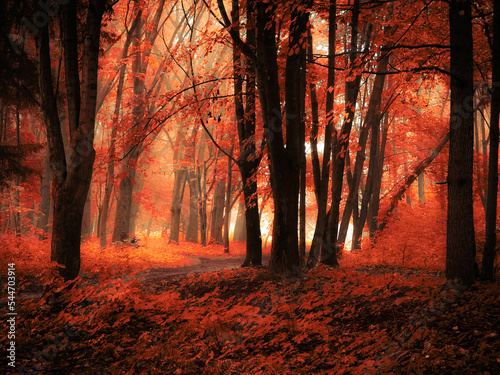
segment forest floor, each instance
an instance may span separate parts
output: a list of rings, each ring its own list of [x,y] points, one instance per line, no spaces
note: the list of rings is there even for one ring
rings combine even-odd
[[[2,265],[15,259],[17,284],[15,336],[16,370],[5,366],[5,355],[0,366],[1,373],[65,374],[414,374],[500,374],[500,283],[477,284],[470,288],[446,281],[440,270],[405,268],[395,264],[356,263],[355,254],[343,255],[340,268],[318,267],[297,277],[284,277],[270,273],[266,268],[240,269],[245,246],[236,243],[228,256],[219,245],[203,248],[187,244],[160,246],[161,241],[151,242],[142,248],[114,247],[102,252],[92,242],[82,247],[82,276],[74,282],[63,284],[52,278],[42,260],[48,250],[46,243],[24,241],[14,246],[3,246],[0,255]],[[27,293],[39,280],[52,285],[42,296]],[[140,267],[142,252],[149,254],[147,262]],[[2,331],[7,333],[8,321],[2,319]],[[2,293],[2,306],[6,306],[6,299]],[[270,255],[264,255],[264,265]]]

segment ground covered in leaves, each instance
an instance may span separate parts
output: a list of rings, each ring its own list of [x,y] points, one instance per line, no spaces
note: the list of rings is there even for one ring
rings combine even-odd
[[[172,276],[148,281],[137,269],[133,271],[116,257],[115,268],[84,269],[84,277],[65,285],[46,275],[40,278],[50,282],[52,287],[40,298],[18,298],[16,308],[16,371],[6,373],[81,374],[416,374],[500,374],[499,331],[500,303],[500,284],[478,284],[468,289],[444,280],[441,273],[391,266],[358,266],[344,258],[345,266],[335,269],[321,266],[298,277],[286,278],[269,273],[266,268],[226,270],[210,273]],[[39,277],[19,269],[19,288]],[[2,319],[3,333],[7,328],[6,319]]]

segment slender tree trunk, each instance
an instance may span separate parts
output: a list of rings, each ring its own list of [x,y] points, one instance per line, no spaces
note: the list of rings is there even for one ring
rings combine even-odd
[[[124,176],[119,186],[115,218],[115,225],[112,237],[112,242],[123,241],[129,238],[130,232],[129,233],[130,225],[131,211],[133,191],[133,181],[135,181],[136,170],[135,165],[137,162],[138,156],[135,150],[122,164],[121,172]]]
[[[368,225],[371,239],[375,239],[375,234],[378,229],[378,219],[380,200],[381,185],[383,173],[383,169],[385,154],[385,148],[387,141],[389,123],[387,114],[386,116],[385,114],[383,123],[382,138],[380,149],[375,154],[375,164],[376,168],[374,171],[373,191],[369,206],[368,221]],[[372,132],[372,148],[375,145],[379,146],[379,132],[377,128],[376,132]]]
[[[245,213],[245,209],[244,200],[243,202],[239,202],[237,218],[236,219],[234,231],[233,236],[233,241],[246,241],[246,232]]]
[[[179,243],[179,236],[181,217],[181,210],[185,187],[186,183],[186,179],[187,171],[182,167],[175,170],[174,175],[174,184],[172,196],[171,217],[170,232],[169,241],[175,243]]]
[[[211,239],[215,241],[215,243],[219,244],[223,244],[223,239],[222,232],[224,211],[225,193],[225,185],[224,181],[218,181],[214,194],[213,206],[212,211],[211,234]]]
[[[49,154],[49,149],[47,149],[43,173],[41,183],[41,189],[40,193],[41,199],[37,223],[37,228],[41,230],[39,235],[39,239],[45,239],[48,233],[48,229],[51,199],[50,198],[50,184],[51,176]]]
[[[418,177],[418,190],[419,204],[424,204],[425,202],[425,180],[424,175],[422,172]]]
[[[207,198],[206,179],[206,163],[204,160],[199,167],[198,176],[199,188],[200,196],[198,208],[199,210],[200,232],[200,241],[203,246],[207,246],[207,207],[206,202]]]
[[[225,204],[224,227],[224,252],[229,254],[229,237],[230,221],[231,211],[232,205],[231,207],[232,187],[232,160],[228,158],[228,170],[227,174],[226,197]],[[229,154],[232,156],[233,152],[232,148]]]
[[[499,141],[500,90],[500,4],[495,0],[494,5],[493,36],[492,67],[492,80],[490,133],[489,137],[490,141],[488,180],[488,188],[486,208],[486,240],[483,254],[481,276],[482,280],[494,281],[494,265],[496,253],[498,248],[496,221],[497,217],[498,183],[498,163]]]
[[[331,243],[323,247],[322,259],[322,263],[334,266],[338,266],[337,255],[337,243],[340,206],[344,176],[345,162],[345,155],[348,149],[349,143],[349,138],[354,118],[356,102],[359,90],[361,75],[357,74],[353,80],[346,82],[345,105],[345,118],[340,132],[334,131],[333,141],[332,180],[332,202],[329,227]],[[350,68],[355,69],[356,52],[358,47],[358,20],[360,11],[359,6],[359,0],[355,0],[352,10],[351,33],[350,60]]]
[[[330,162],[332,146],[333,120],[334,99],[335,87],[335,56],[336,34],[336,0],[330,0],[329,11],[329,47],[327,88],[326,98],[327,125],[325,131],[325,135],[323,155],[323,163],[320,176],[320,168],[317,147],[317,139],[319,118],[318,113],[318,104],[315,84],[309,84],[310,92],[313,123],[311,133],[311,141],[313,172],[317,205],[318,209],[315,230],[312,241],[307,264],[309,268],[315,266],[318,261],[321,248],[331,246],[331,244],[324,242],[325,236],[325,230],[328,224],[326,211],[328,198],[328,188],[330,176]],[[309,29],[309,44],[308,48],[309,60],[313,61],[312,41],[312,37]]]
[[[20,237],[22,229],[21,214],[22,209],[20,195],[20,177],[16,175],[15,182],[16,187],[14,195],[15,195],[15,203],[14,220],[15,226],[14,224],[15,229],[16,237]],[[16,140],[17,148],[20,149],[20,123],[19,108],[17,105],[16,108],[15,115],[16,119]]]
[[[196,171],[192,170],[188,171],[189,197],[190,206],[189,215],[189,219],[186,234],[186,241],[193,242],[198,242],[198,196],[199,198],[198,189],[198,184]]]
[[[382,219],[378,227],[378,230],[381,231],[384,229],[390,216],[396,207],[406,191],[417,178],[419,174],[423,172],[428,165],[434,160],[444,147],[450,138],[450,133],[447,133],[445,137],[441,141],[439,145],[432,151],[428,157],[420,162],[416,168],[405,177],[404,181],[399,188],[396,193],[391,199],[391,202],[388,209],[384,214]]]
[[[89,188],[89,192],[87,193],[87,197],[85,203],[82,221],[82,240],[88,239],[91,237],[92,233],[92,225],[91,204],[91,185],[90,184]]]
[[[245,226],[246,256],[242,266],[257,266],[262,264],[262,242],[261,237],[256,174],[260,161],[260,156],[257,155],[255,141],[255,128],[256,124],[255,103],[256,99],[255,76],[254,68],[247,57],[243,72],[246,74],[245,107],[243,105],[243,84],[241,54],[238,48],[233,48],[234,77],[235,109],[238,127],[238,134],[240,154],[238,164],[241,175],[244,200],[243,206],[244,210],[243,222]],[[256,45],[255,20],[255,0],[248,0],[247,5],[247,44],[254,49]],[[232,19],[235,30],[239,31],[239,0],[233,0]],[[234,240],[236,240],[236,229]]]
[[[117,120],[114,119],[113,121],[111,137],[111,144],[109,150],[109,156],[106,177],[105,187],[103,200],[100,209],[99,213],[98,228],[98,236],[100,240],[100,244],[101,248],[105,248],[107,244],[107,221],[109,213],[111,196],[114,186],[113,182],[114,178],[115,152],[115,142],[117,131]],[[116,111],[114,118],[117,116]],[[117,98],[118,101],[118,95]]]
[[[160,0],[157,7],[150,24],[146,25],[146,21],[141,17],[136,17],[137,24],[133,34],[133,46],[136,54],[132,60],[132,73],[133,83],[134,105],[132,111],[132,117],[135,124],[143,124],[147,116],[147,107],[145,102],[146,94],[146,86],[145,79],[149,64],[149,58],[155,41],[158,35],[157,29],[160,21],[165,0]],[[113,241],[124,240],[128,238],[131,232],[131,220],[133,200],[134,181],[136,174],[136,168],[142,149],[142,143],[144,139],[140,133],[140,129],[147,130],[142,127],[138,127],[131,135],[125,157],[122,163],[122,169],[121,174],[125,176],[119,186],[117,208],[115,219],[115,226],[113,234]]]
[[[100,208],[99,218],[98,233],[101,248],[105,248],[107,244],[107,220],[109,215],[111,195],[114,187],[116,148],[115,144],[117,136],[119,120],[121,112],[121,106],[125,79],[126,65],[121,64],[117,88],[114,112],[113,117],[109,153],[105,188],[103,201]],[[135,31],[139,24],[142,16],[142,12],[138,12],[129,30],[127,30],[127,36],[122,53],[122,60],[127,58],[129,48],[135,34]]]

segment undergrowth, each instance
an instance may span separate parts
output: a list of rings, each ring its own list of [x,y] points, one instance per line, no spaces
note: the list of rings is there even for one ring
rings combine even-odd
[[[444,280],[441,269],[435,265],[424,269],[412,263],[401,264],[399,256],[377,254],[377,247],[371,247],[372,258],[355,253],[345,254],[338,269],[320,266],[296,278],[286,278],[270,273],[266,268],[227,270],[204,274],[175,276],[148,282],[136,275],[143,268],[188,265],[194,256],[209,257],[239,256],[244,253],[244,244],[236,245],[232,254],[224,255],[222,247],[213,245],[207,249],[197,245],[169,245],[154,239],[145,239],[139,248],[119,246],[101,250],[93,240],[82,245],[82,277],[64,284],[52,274],[49,259],[49,243],[27,238],[2,237],[0,241],[2,265],[15,259],[20,292],[16,301],[16,372],[6,367],[6,373],[57,374],[394,374],[491,374],[500,373],[499,333],[500,287],[498,283],[485,284],[479,283],[468,289]],[[35,281],[51,286],[35,296],[23,295],[22,287]],[[7,323],[4,318],[1,329],[6,333]]]

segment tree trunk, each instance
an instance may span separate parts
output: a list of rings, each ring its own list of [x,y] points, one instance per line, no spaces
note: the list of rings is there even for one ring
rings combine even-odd
[[[246,241],[246,232],[245,211],[245,206],[244,201],[239,203],[238,212],[235,224],[233,236],[233,241]]]
[[[232,160],[228,157],[228,170],[226,190],[225,212],[224,219],[224,252],[229,254],[229,237],[230,221],[231,211],[232,205],[231,207],[232,187]],[[233,152],[232,148],[229,154],[232,156]]]
[[[327,124],[325,131],[325,137],[323,155],[323,163],[320,176],[320,170],[318,153],[317,148],[317,139],[319,118],[318,113],[318,104],[316,92],[316,87],[314,83],[310,83],[310,92],[313,123],[311,133],[311,141],[313,172],[316,197],[318,210],[317,214],[315,230],[312,241],[307,264],[309,268],[315,266],[319,259],[320,251],[323,246],[330,246],[324,242],[325,234],[325,230],[328,224],[326,212],[328,197],[328,188],[330,176],[330,162],[332,146],[333,120],[334,99],[335,87],[335,56],[336,34],[336,0],[330,0],[329,11],[329,33],[328,40],[329,46],[328,69],[326,100]],[[308,34],[309,41],[308,46],[309,61],[313,61],[312,40],[312,36],[309,29]]]
[[[333,266],[338,266],[337,255],[337,242],[340,207],[344,175],[345,161],[345,155],[348,149],[349,143],[349,139],[355,112],[355,107],[359,90],[361,75],[358,73],[353,80],[350,80],[345,83],[345,113],[344,122],[339,133],[335,130],[333,138],[332,183],[332,202],[329,227],[331,243],[326,244],[323,248],[322,259],[322,263]],[[354,69],[355,66],[358,36],[359,0],[355,0],[352,10],[351,33],[350,60],[350,70]]]
[[[77,99],[74,92],[67,90],[68,100],[68,113],[78,113],[78,121],[74,124],[75,118],[70,120],[71,156],[68,164],[65,156],[56,98],[53,91],[51,69],[48,25],[41,27],[37,36],[37,51],[39,66],[39,82],[42,107],[46,124],[51,166],[53,173],[53,192],[54,200],[51,260],[59,264],[58,271],[66,280],[77,278],[80,267],[80,245],[83,211],[90,184],[95,153],[93,146],[97,89],[97,77],[100,31],[104,5],[96,1],[90,1],[87,11],[86,30],[84,42],[82,81],[77,87],[81,92]],[[72,27],[64,27],[64,38],[76,38],[76,25]],[[68,59],[79,58],[70,50],[65,48],[64,53]],[[76,9],[66,7],[62,10],[68,14],[76,15]],[[76,64],[67,63],[67,69]],[[73,72],[76,77],[79,72]]]
[[[223,222],[225,194],[225,185],[224,181],[218,181],[214,194],[212,213],[211,232],[211,239],[215,241],[215,243],[219,244],[223,244],[223,240],[222,233]]]
[[[373,142],[370,148],[370,158],[368,172],[360,209],[359,214],[354,216],[353,224],[353,231],[352,250],[356,250],[360,248],[362,235],[368,212],[368,205],[370,201],[373,190],[373,186],[377,167],[378,139],[378,133],[382,116],[381,109],[381,104],[383,89],[385,84],[385,80],[388,63],[388,55],[384,55],[381,59],[378,68],[379,75],[376,76],[366,116],[367,127],[371,129]],[[358,152],[356,160],[355,172],[353,178],[353,184],[359,184],[360,177],[365,157],[364,150]],[[355,193],[356,197],[356,207],[358,207],[358,192],[356,187]],[[358,165],[358,157],[361,159]],[[364,149],[365,144],[361,145]],[[367,142],[365,137],[364,142]]]
[[[181,210],[184,191],[186,183],[186,178],[187,172],[184,168],[180,168],[175,170],[174,175],[174,184],[172,196],[171,216],[170,231],[169,241],[175,243],[179,243],[179,236],[181,217]]]
[[[419,204],[424,204],[425,202],[425,180],[424,175],[422,172],[418,177],[418,190]]]
[[[307,12],[308,4],[291,3],[292,22],[290,26],[289,51],[299,51],[299,54],[288,53],[286,65],[286,88],[285,86],[287,120],[286,125],[286,148],[284,143],[280,88],[278,74],[278,49],[276,41],[276,4],[257,2],[257,31],[256,56],[252,48],[241,42],[239,34],[225,12],[223,1],[219,0],[218,4],[225,23],[233,39],[255,63],[263,122],[270,163],[270,181],[273,194],[275,211],[273,223],[273,242],[271,252],[270,269],[275,272],[299,273],[298,236],[297,230],[298,218],[298,205],[300,150],[300,78],[300,51],[304,44],[300,41],[304,39],[309,15]]]
[[[301,267],[305,266],[306,260],[306,228],[307,224],[306,217],[306,182],[307,168],[305,146],[305,125],[306,111],[305,107],[306,93],[306,74],[307,70],[306,57],[306,52],[305,48],[302,48],[299,54],[300,58],[300,87],[299,91],[300,111],[300,127],[299,131],[300,141],[300,181],[299,192],[300,196],[299,200],[300,204],[299,209],[299,219],[300,223],[299,230],[299,249],[300,265]]]
[[[246,60],[245,68],[246,78],[246,98],[245,107],[243,107],[243,80],[239,70],[241,66],[241,55],[238,49],[233,49],[233,63],[236,68],[234,72],[235,109],[238,126],[238,134],[240,154],[238,164],[241,176],[244,199],[243,205],[244,211],[243,221],[245,226],[246,256],[242,266],[258,266],[262,264],[262,243],[261,236],[256,173],[261,159],[257,154],[255,142],[255,136],[256,116],[255,112],[256,90],[255,72],[249,59]],[[255,49],[256,41],[254,0],[248,0],[247,5],[247,44]],[[234,26],[239,30],[239,14],[238,1],[234,0],[232,17]]]
[[[193,242],[198,242],[198,196],[199,198],[198,189],[197,173],[193,170],[188,171],[189,185],[189,203],[190,201],[189,219],[186,234],[186,241]]]
[[[207,162],[203,161],[198,172],[199,189],[200,195],[198,208],[199,212],[200,230],[200,242],[203,246],[207,246],[207,207],[206,202],[207,198],[206,179],[206,163]]]
[[[450,118],[450,145],[448,169],[448,201],[446,275],[447,279],[458,279],[466,285],[473,284],[476,278],[475,271],[475,239],[473,215],[473,143],[474,139],[473,128],[473,47],[471,5],[471,0],[451,0],[449,12],[450,30],[451,111]]]
[[[373,190],[369,206],[368,218],[367,218],[370,236],[373,240],[375,238],[375,234],[378,229],[378,219],[380,200],[381,183],[382,181],[385,152],[385,147],[387,142],[388,130],[389,127],[388,116],[386,115],[383,122],[382,138],[379,150],[377,150],[376,155],[374,175]],[[377,132],[372,132],[371,148],[375,145],[379,146],[379,132],[377,128]]]
[[[496,231],[497,208],[498,192],[498,163],[499,141],[500,90],[500,4],[495,0],[494,5],[493,36],[492,67],[491,111],[490,122],[490,145],[488,177],[488,189],[486,207],[486,240],[483,254],[481,276],[482,280],[494,281],[494,265],[498,242]]]
[[[49,150],[47,147],[44,169],[41,182],[41,189],[40,193],[41,199],[37,223],[37,228],[41,230],[39,237],[40,240],[47,238],[50,210],[50,185],[51,175],[49,154]]]
[[[119,185],[115,219],[115,225],[112,237],[112,242],[123,241],[129,238],[129,235],[131,212],[133,188],[133,182],[135,178],[136,171],[135,166],[138,157],[135,153],[128,158],[128,162],[124,162],[122,165],[122,171],[121,173],[125,175]]]
[[[92,234],[92,226],[91,203],[91,186],[90,184],[89,189],[85,203],[82,221],[82,231],[81,235],[83,240],[91,239],[90,238]]]

